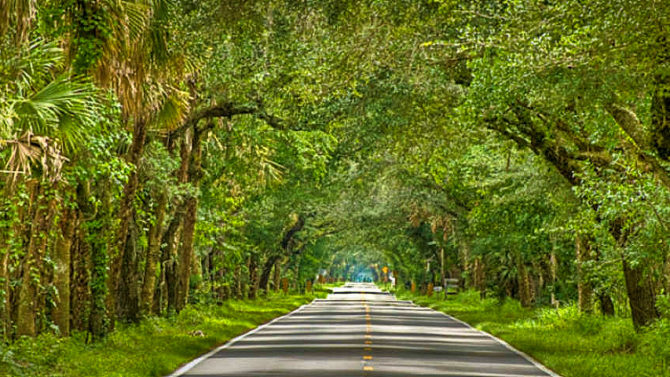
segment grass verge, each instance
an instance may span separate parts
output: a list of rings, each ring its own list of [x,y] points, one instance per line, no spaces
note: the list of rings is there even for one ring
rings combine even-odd
[[[326,288],[321,288],[308,295],[290,295],[274,294],[254,300],[229,300],[220,305],[191,305],[172,318],[153,317],[145,319],[138,324],[120,326],[106,338],[93,344],[85,344],[85,333],[76,333],[68,338],[59,338],[50,334],[44,334],[34,338],[23,338],[7,346],[0,343],[0,376],[52,376],[83,377],[108,376],[128,377],[165,376],[182,364],[235,337],[277,317],[283,315],[312,300],[326,295]],[[199,330],[204,336],[190,335]]]
[[[411,300],[420,305],[444,312],[468,323],[472,326],[501,338],[516,348],[528,354],[549,368],[565,377],[670,377],[670,321],[664,320],[638,334],[634,331],[630,318],[608,317],[580,313],[575,306],[567,306],[557,310],[553,308],[522,308],[517,301],[509,299],[501,303],[494,299],[480,299],[478,292],[465,292],[445,299],[441,296],[426,297],[403,291],[395,294],[400,299]]]

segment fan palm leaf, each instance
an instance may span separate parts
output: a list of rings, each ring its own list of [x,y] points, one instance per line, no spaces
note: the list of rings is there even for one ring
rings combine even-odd
[[[5,166],[6,171],[12,172],[15,179],[18,173],[31,174],[31,166],[40,166],[43,174],[55,179],[60,176],[60,170],[65,159],[61,153],[74,151],[85,137],[89,129],[95,125],[100,108],[95,89],[92,85],[85,80],[71,77],[65,74],[54,77],[54,71],[60,70],[63,59],[63,51],[53,44],[37,40],[26,47],[13,48],[17,53],[10,59],[0,62],[1,67],[0,85],[6,89],[0,96],[0,150],[9,149]]]

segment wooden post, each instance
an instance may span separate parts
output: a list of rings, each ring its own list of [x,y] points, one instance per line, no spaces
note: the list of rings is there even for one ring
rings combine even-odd
[[[306,285],[306,290],[305,288],[306,293],[311,293],[312,289],[312,282],[311,280],[307,280]]]
[[[434,286],[432,282],[428,284],[426,293],[428,297],[432,296],[433,292],[433,290]]]
[[[411,283],[411,293],[415,293],[416,291],[416,284],[413,280]]]
[[[289,283],[288,278],[282,278],[282,289],[284,293],[284,294],[288,294]]]
[[[440,272],[441,284],[443,288],[444,292],[444,296],[446,299],[447,293],[447,289],[445,271],[444,248],[440,248]]]

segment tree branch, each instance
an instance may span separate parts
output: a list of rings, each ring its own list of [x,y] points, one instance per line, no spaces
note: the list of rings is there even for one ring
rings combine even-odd
[[[192,113],[182,125],[174,130],[168,133],[169,138],[179,137],[188,129],[198,124],[202,119],[221,118],[231,118],[237,115],[252,115],[259,119],[264,121],[269,126],[278,130],[300,130],[300,127],[291,127],[285,120],[271,114],[267,113],[260,103],[256,103],[238,104],[230,102],[223,102],[208,107],[202,108]]]

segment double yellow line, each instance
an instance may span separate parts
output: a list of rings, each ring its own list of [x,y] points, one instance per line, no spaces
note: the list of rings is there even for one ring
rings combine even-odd
[[[371,361],[374,358],[371,356],[372,346],[371,348],[372,342],[372,328],[371,321],[370,308],[365,298],[365,293],[363,293],[361,299],[363,305],[365,309],[366,327],[366,332],[364,336],[365,341],[363,360],[364,360],[363,367],[363,371],[374,371],[373,367],[365,364],[367,361]]]

